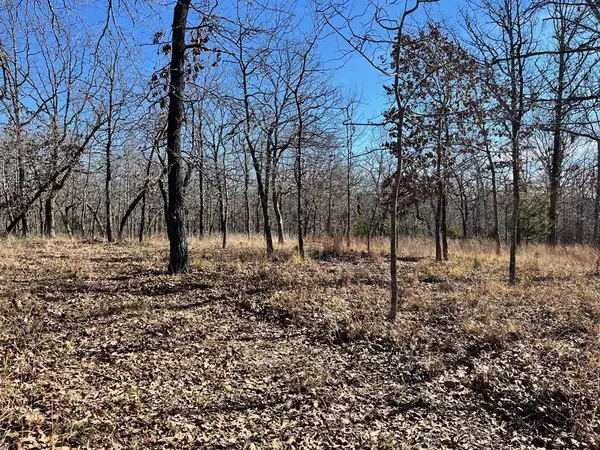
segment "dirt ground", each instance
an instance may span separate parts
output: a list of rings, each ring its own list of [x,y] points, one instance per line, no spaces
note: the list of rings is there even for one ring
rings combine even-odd
[[[496,258],[485,243],[452,243],[452,261],[436,265],[431,256],[432,244],[424,241],[401,242],[402,303],[396,324],[386,322],[389,262],[382,242],[373,255],[366,254],[361,242],[348,249],[335,242],[309,241],[310,259],[304,263],[295,256],[292,244],[278,250],[271,260],[264,256],[260,240],[233,238],[230,249],[220,250],[216,238],[191,242],[192,271],[188,276],[165,276],[167,243],[160,240],[116,245],[63,239],[32,239],[0,242],[0,449],[76,448],[171,449],[278,448],[482,448],[600,448],[600,277],[596,270],[596,254],[587,247],[548,249],[531,245],[520,253],[520,284],[510,288],[506,283],[506,255]]]

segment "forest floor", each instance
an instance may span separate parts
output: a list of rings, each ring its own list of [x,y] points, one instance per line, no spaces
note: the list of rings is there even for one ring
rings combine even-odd
[[[404,300],[396,324],[387,323],[389,262],[382,241],[374,255],[367,255],[361,243],[347,250],[338,242],[309,241],[310,259],[303,263],[295,256],[292,244],[278,249],[274,258],[265,258],[260,239],[233,238],[228,250],[220,250],[216,238],[191,242],[192,271],[188,276],[165,276],[167,242],[111,244],[54,239],[3,240],[0,246],[0,449],[77,448],[166,448],[179,449],[266,448],[600,448],[600,283],[594,250],[586,247],[565,247],[553,251],[541,246],[524,247],[519,256],[520,281],[514,288],[506,284],[507,256],[496,257],[488,246],[476,242],[452,243],[450,263],[434,263],[430,241],[401,241],[401,289]]]

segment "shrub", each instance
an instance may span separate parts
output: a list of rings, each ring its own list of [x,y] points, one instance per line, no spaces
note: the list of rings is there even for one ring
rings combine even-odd
[[[448,226],[447,230],[447,234],[448,238],[453,239],[459,239],[463,237],[463,233],[461,228],[454,224],[452,224]]]

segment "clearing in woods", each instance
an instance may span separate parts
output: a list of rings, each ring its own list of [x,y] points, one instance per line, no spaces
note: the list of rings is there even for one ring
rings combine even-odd
[[[498,259],[488,245],[474,242],[453,243],[451,262],[437,265],[432,259],[433,244],[428,241],[401,241],[401,288],[405,302],[394,325],[385,322],[388,297],[388,261],[382,249],[370,257],[363,252],[364,243],[355,242],[352,249],[321,241],[309,242],[310,261],[300,263],[292,246],[280,248],[272,260],[265,258],[260,239],[233,238],[229,250],[219,250],[217,238],[191,242],[192,273],[181,277],[164,276],[166,241],[116,245],[60,239],[4,240],[0,252],[0,448],[396,448],[598,448],[600,433],[597,411],[600,397],[600,278],[596,273],[596,254],[589,247],[568,247],[554,250],[531,245],[520,253],[520,283],[514,288],[506,284],[506,255]]]

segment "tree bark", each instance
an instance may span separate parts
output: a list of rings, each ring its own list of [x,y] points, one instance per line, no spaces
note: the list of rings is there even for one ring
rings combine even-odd
[[[449,259],[448,241],[447,230],[447,197],[444,189],[441,198],[441,226],[442,250],[442,257],[444,261],[448,261]]]
[[[250,237],[250,213],[249,190],[249,169],[248,164],[247,153],[244,148],[244,201],[245,203],[244,230],[247,237]]]
[[[330,156],[329,160],[328,181],[328,196],[327,215],[326,228],[326,232],[329,236],[333,236],[332,223],[332,203],[333,191],[332,187],[333,183],[333,174],[332,159]]]
[[[44,228],[46,237],[51,238],[55,237],[54,211],[55,202],[55,198],[56,192],[54,186],[52,186],[46,198],[45,203],[45,226]]]
[[[282,214],[281,213],[281,194],[276,188],[276,183],[275,176],[273,176],[272,185],[272,198],[273,208],[277,225],[278,244],[283,245],[285,241],[284,235]]]
[[[189,268],[188,247],[185,226],[185,212],[182,170],[181,128],[183,117],[183,98],[185,86],[185,42],[187,19],[191,0],[178,0],[174,10],[172,30],[172,48],[170,69],[169,105],[167,121],[168,189],[168,200],[167,229],[170,246],[170,259],[168,269],[168,274],[180,274],[188,272]]]
[[[444,144],[441,149],[442,151],[441,166],[441,226],[442,250],[442,257],[445,262],[449,260],[447,228],[447,195],[446,191],[448,175],[448,158],[450,143],[449,125],[446,119],[445,128],[445,139]]]
[[[143,242],[145,232],[146,222],[146,208],[147,210],[146,199],[147,193],[145,189],[142,194],[142,198],[141,203],[142,201],[140,216],[140,224],[138,234],[138,240],[140,243]]]
[[[112,172],[111,150],[112,142],[112,113],[110,110],[112,107],[112,99],[109,106],[108,135],[105,153],[106,163],[105,186],[105,203],[106,225],[106,233],[108,243],[113,243],[112,222],[111,188]],[[120,230],[118,234],[122,234]]]
[[[302,149],[303,129],[304,125],[303,121],[302,112],[298,95],[298,89],[296,89],[294,93],[298,117],[298,128],[296,160],[296,182],[297,194],[296,198],[297,218],[298,216],[297,225],[298,251],[301,260],[305,260],[304,237],[302,231],[301,217],[303,213],[302,208],[302,191],[303,187],[302,180],[303,172],[302,159]]]
[[[349,248],[350,244],[351,224],[351,185],[352,155],[352,139],[351,134],[348,130],[349,125],[346,126],[347,164],[347,172],[346,189],[347,187],[346,198],[347,202],[346,209],[346,244]],[[350,119],[350,115],[347,111],[347,118]]]
[[[494,228],[492,232],[495,243],[495,247],[496,255],[501,256],[501,245],[499,227],[499,215],[498,198],[497,187],[496,172],[491,152],[489,148],[489,144],[486,143],[485,149],[489,164],[492,187],[493,215],[494,224]]]
[[[435,217],[435,258],[436,262],[442,262],[442,248],[441,235],[442,205],[443,187],[442,172],[442,155],[441,132],[442,123],[441,118],[438,117],[436,152],[436,166],[437,188],[437,197]]]
[[[564,38],[560,38],[559,49],[559,61],[557,85],[557,96],[554,109],[554,120],[553,141],[551,167],[549,173],[550,177],[550,202],[548,214],[548,218],[550,223],[550,231],[548,237],[548,243],[554,248],[558,242],[557,228],[558,210],[558,205],[564,153],[562,135],[563,109],[563,98],[565,86],[564,77],[565,79],[566,63],[564,48]]]
[[[600,139],[596,140],[597,150],[597,157],[596,178],[595,195],[594,218],[594,242],[597,248],[600,249]]]
[[[17,159],[18,169],[18,178],[19,194],[21,199],[24,198],[26,174],[23,161],[21,145],[20,143],[17,143],[18,149]],[[21,224],[21,231],[23,237],[27,237],[29,228],[27,219],[27,215],[26,213],[22,215]]]
[[[511,143],[513,182],[512,180],[513,196],[512,216],[511,223],[512,227],[511,234],[509,264],[509,284],[513,285],[516,284],[516,255],[518,242],[519,230],[520,191],[520,154],[518,134],[520,126],[513,120]]]

